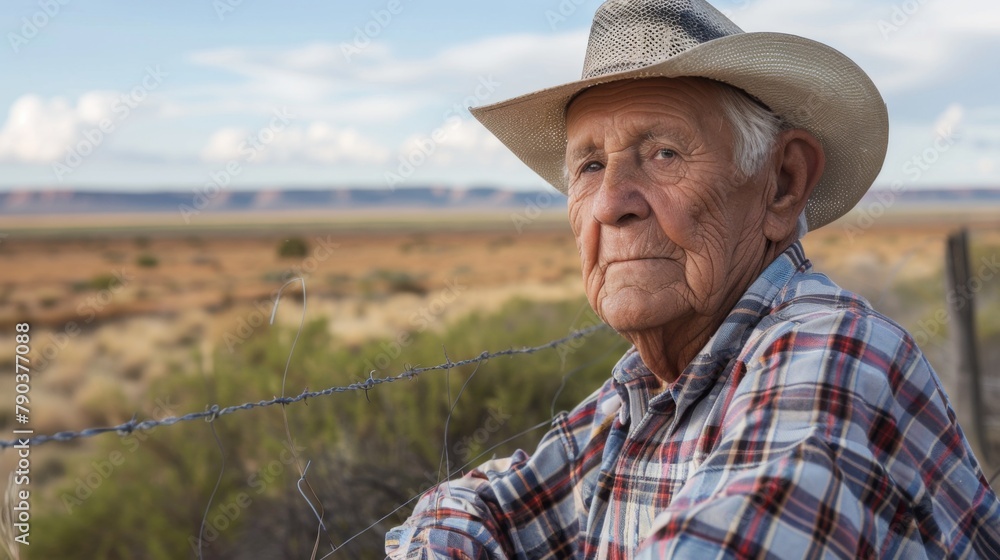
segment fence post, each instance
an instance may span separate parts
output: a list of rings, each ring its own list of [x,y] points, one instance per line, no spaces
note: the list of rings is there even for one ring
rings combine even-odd
[[[982,387],[975,322],[975,295],[972,289],[968,252],[968,230],[963,228],[948,236],[946,253],[947,293],[946,300],[950,308],[949,314],[956,356],[956,387],[955,404],[964,428],[970,432],[970,442],[977,447],[983,462],[990,463],[990,448],[985,438],[985,421],[982,403]]]

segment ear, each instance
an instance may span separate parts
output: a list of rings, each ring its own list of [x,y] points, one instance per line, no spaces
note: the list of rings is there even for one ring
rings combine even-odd
[[[781,132],[777,140],[773,163],[776,174],[776,184],[767,206],[764,225],[764,234],[770,240],[780,242],[793,236],[797,229],[798,217],[804,209],[811,193],[822,175],[825,165],[825,155],[821,144],[818,139],[809,132],[802,129],[794,129]]]

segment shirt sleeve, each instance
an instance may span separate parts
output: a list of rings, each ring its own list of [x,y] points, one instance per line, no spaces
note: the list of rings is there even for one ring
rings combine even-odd
[[[732,401],[715,425],[705,429],[719,431],[717,445],[656,520],[650,537],[643,543],[639,558],[897,558],[978,557],[972,536],[992,531],[1000,518],[995,499],[963,438],[937,378],[908,335],[889,321],[853,312],[829,313],[798,324],[790,323],[769,334],[746,361],[738,363]]]
[[[557,557],[571,557],[579,531],[579,496],[577,488],[589,462],[599,461],[600,453],[589,450],[599,443],[594,437],[596,422],[601,423],[600,401],[613,392],[609,383],[568,414],[562,413],[555,418],[552,428],[543,438],[534,454],[529,455],[519,450],[509,458],[489,461],[463,477],[433,488],[422,496],[412,515],[404,524],[389,531],[386,537],[386,552],[391,559],[501,559],[545,556],[555,551]]]

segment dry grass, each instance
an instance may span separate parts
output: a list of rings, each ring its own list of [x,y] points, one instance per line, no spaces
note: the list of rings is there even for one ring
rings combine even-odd
[[[419,327],[415,317],[430,315],[425,328],[438,329],[473,311],[493,311],[514,296],[548,300],[572,299],[583,294],[576,246],[565,222],[517,233],[509,222],[499,222],[491,229],[481,225],[474,230],[436,232],[430,229],[367,231],[268,232],[239,236],[201,232],[61,238],[12,236],[3,244],[4,267],[0,267],[0,327],[30,321],[35,359],[33,422],[37,431],[49,432],[124,421],[148,405],[148,381],[178,371],[211,370],[211,352],[232,347],[233,336],[266,336],[270,298],[292,272],[308,271],[308,318],[328,317],[330,330],[344,345]],[[891,315],[908,320],[906,302],[894,300],[893,291],[900,283],[929,281],[940,276],[947,226],[919,227],[897,223],[874,228],[851,242],[837,224],[808,235],[804,244],[817,269],[829,273],[839,284],[863,294]],[[282,301],[277,321],[297,326],[302,311],[301,298],[293,286]],[[278,247],[293,234],[308,242],[307,259],[279,257]],[[979,229],[974,236],[975,243],[1000,247],[1000,231]],[[155,257],[158,266],[138,266],[143,254]],[[12,358],[12,347],[0,348],[0,359]],[[946,351],[931,350],[936,360],[947,360]],[[14,420],[0,415],[0,428]],[[0,465],[7,466],[9,455],[0,458]],[[324,244],[332,250],[317,253]]]
[[[4,488],[2,504],[2,511],[0,511],[0,543],[3,543],[5,556],[11,560],[19,560],[21,547],[14,539],[19,534],[14,526],[15,522],[13,517],[14,513],[13,509],[16,504],[18,487],[14,483],[15,477],[14,472],[10,472],[8,478],[7,483]]]

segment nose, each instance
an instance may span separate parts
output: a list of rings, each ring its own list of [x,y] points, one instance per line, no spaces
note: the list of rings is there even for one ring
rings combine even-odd
[[[634,166],[629,162],[613,158],[607,165],[604,171],[603,179],[594,201],[593,212],[595,219],[601,224],[616,227],[623,227],[633,222],[644,220],[650,216],[651,209],[645,197]]]

